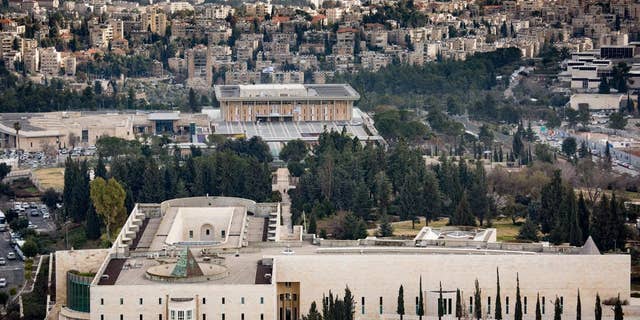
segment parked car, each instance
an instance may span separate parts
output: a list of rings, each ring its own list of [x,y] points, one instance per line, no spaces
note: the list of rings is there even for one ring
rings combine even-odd
[[[35,216],[39,216],[40,214],[40,212],[36,209],[32,209],[29,211],[29,215],[35,217]]]
[[[50,214],[47,212],[46,212],[42,214],[43,219],[48,219],[50,218]]]
[[[6,259],[4,257],[0,257],[0,265],[6,265]]]
[[[7,282],[6,278],[0,278],[0,288],[3,288],[7,286]]]
[[[16,254],[13,252],[9,252],[7,255],[7,259],[10,260],[15,260],[16,258]]]

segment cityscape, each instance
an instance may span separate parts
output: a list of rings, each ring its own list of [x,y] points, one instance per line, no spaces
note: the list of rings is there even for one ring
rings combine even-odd
[[[2,0],[0,12],[0,319],[15,320],[485,320],[640,319],[640,2],[636,0],[120,0]]]

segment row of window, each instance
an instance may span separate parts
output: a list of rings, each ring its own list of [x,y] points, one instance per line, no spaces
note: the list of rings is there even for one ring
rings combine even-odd
[[[169,320],[194,320],[192,310],[171,310]],[[226,314],[221,312],[220,317],[221,320],[226,320]],[[207,314],[203,312],[201,320],[207,320]],[[157,320],[163,320],[163,314],[158,314]],[[245,314],[241,312],[240,320],[245,320]],[[105,320],[105,314],[100,314],[100,320]],[[124,320],[124,314],[119,314],[119,320]],[[139,314],[139,320],[144,320],[143,314]],[[264,315],[262,312],[260,315],[260,320],[264,320]]]
[[[139,306],[144,304],[144,300],[143,298],[139,298],[138,302]],[[221,297],[221,304],[226,304],[226,299],[225,297]],[[245,297],[241,297],[240,300],[240,304],[245,304]],[[119,305],[124,305],[124,298],[120,298],[119,301]],[[207,301],[206,297],[203,297],[201,301],[202,301],[202,305],[207,303]],[[260,304],[264,304],[264,297],[260,297],[259,300]],[[100,305],[104,305],[105,300],[103,299],[105,298],[101,298],[100,301]],[[162,298],[158,298],[158,304],[162,304],[163,303],[163,299]]]
[[[442,299],[438,298],[438,302],[443,306],[443,314],[453,314],[452,301],[454,299],[448,298]],[[508,314],[510,313],[510,301],[508,295],[505,299],[505,313]],[[541,313],[544,314],[546,313],[546,298],[543,296],[541,300]],[[523,299],[523,313],[526,314],[528,313],[528,300],[526,296]],[[473,308],[474,298],[472,295],[469,299],[469,313],[473,313]],[[365,314],[365,297],[361,297],[361,314]],[[379,297],[379,314],[383,314],[383,297]],[[487,297],[487,314],[491,314],[491,297]],[[417,315],[419,306],[419,297],[415,297],[415,311]],[[564,300],[562,295],[560,298],[561,311],[564,305]]]

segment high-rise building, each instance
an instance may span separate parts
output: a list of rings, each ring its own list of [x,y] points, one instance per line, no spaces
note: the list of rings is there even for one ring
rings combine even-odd
[[[167,23],[166,14],[158,7],[153,7],[147,8],[147,11],[141,15],[142,26],[144,29],[144,31],[148,31],[164,36],[166,31]]]
[[[208,47],[200,44],[186,51],[187,66],[188,74],[188,83],[192,86],[203,86],[210,87],[212,83],[213,73],[213,60],[212,55]]]
[[[61,59],[61,55],[54,47],[45,48],[40,51],[40,73],[52,76],[58,75],[60,69]]]

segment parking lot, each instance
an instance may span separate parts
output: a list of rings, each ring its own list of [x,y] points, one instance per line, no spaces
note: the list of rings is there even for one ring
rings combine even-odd
[[[7,254],[10,252],[14,252],[13,248],[10,243],[10,235],[8,231],[0,232],[0,257],[4,257],[6,261],[6,265],[0,266],[0,278],[5,278],[7,281],[7,286],[3,288],[0,288],[0,291],[7,291],[11,288],[19,288],[24,281],[24,263],[20,259],[10,260],[7,259]]]

